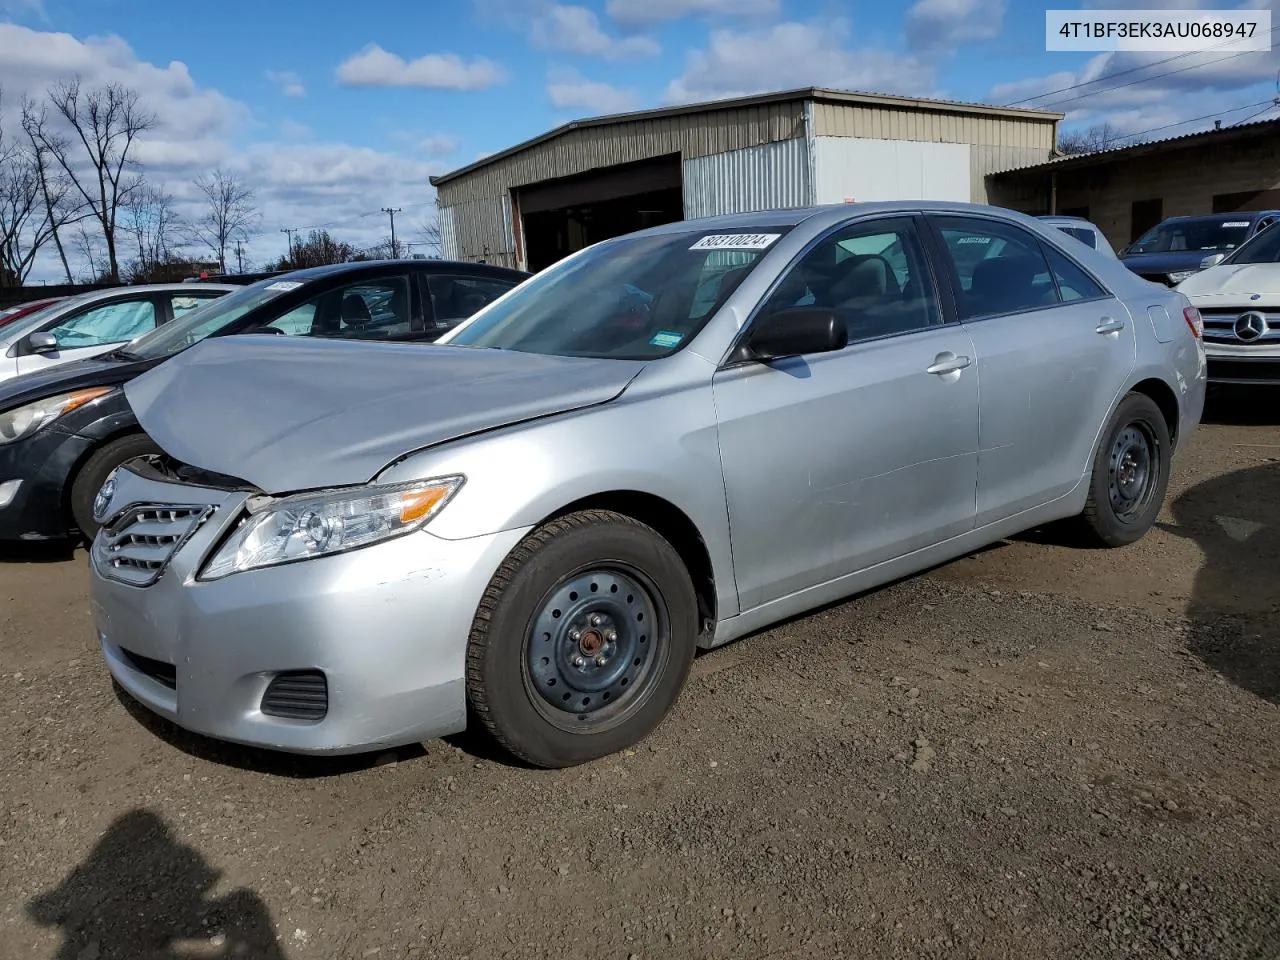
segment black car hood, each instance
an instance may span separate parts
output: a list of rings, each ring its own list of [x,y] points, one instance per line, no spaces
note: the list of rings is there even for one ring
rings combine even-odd
[[[0,412],[75,390],[99,386],[115,386],[125,383],[156,365],[157,361],[128,361],[112,358],[113,353],[63,364],[17,377],[0,384]]]
[[[1136,273],[1149,274],[1191,270],[1198,270],[1202,261],[1217,252],[1229,253],[1231,251],[1196,251],[1187,251],[1133,254],[1124,255],[1119,259],[1130,270]]]
[[[425,344],[399,344],[248,335],[209,338],[129,383],[125,393],[143,429],[162,449],[182,463],[247,481],[270,494],[369,482],[389,463],[418,450],[484,431],[608,402],[622,393],[646,362],[549,356],[511,351]]]

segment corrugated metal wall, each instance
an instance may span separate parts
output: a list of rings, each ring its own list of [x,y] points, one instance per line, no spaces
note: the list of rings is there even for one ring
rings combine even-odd
[[[538,144],[440,186],[439,204],[453,206],[473,199],[504,195],[510,188],[585,172],[592,169],[679,152],[687,159],[803,136],[803,105],[802,101],[725,110],[710,110],[706,112],[582,128]]]
[[[455,233],[453,208],[439,207],[437,213],[437,218],[440,237],[442,259],[449,260],[460,260],[460,256]]]
[[[819,136],[815,142],[816,202],[820,204],[903,199],[947,200],[969,202],[971,197],[971,146],[966,144]]]
[[[987,203],[986,174],[1048,159],[1054,146],[1056,126],[1051,120],[997,116],[934,110],[891,109],[851,104],[817,102],[815,106],[815,132],[818,137],[859,137],[892,140],[907,140],[971,144],[970,195],[973,202]]]
[[[496,197],[477,199],[458,204],[445,205],[441,203],[438,208],[441,228],[442,248],[453,251],[452,257],[445,253],[446,258],[473,261],[483,260],[492,264],[511,267],[517,266],[509,195],[504,194]]]
[[[810,181],[807,146],[805,139],[792,139],[684,160],[683,169],[683,205],[686,218],[805,206],[814,202]]]

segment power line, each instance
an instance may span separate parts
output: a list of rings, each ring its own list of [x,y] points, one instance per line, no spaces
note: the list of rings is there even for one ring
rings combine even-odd
[[[1015,106],[1048,97],[1144,70],[1232,44],[1238,41],[1233,40],[1207,47],[1202,50],[1188,51],[1166,58],[1101,76],[1093,79],[1072,84],[1062,88],[1045,92],[1010,102],[1007,106]],[[1245,55],[1249,53],[1266,51],[1243,51],[1227,57],[1201,64],[1194,65],[1184,69],[1193,69]],[[1169,73],[1140,79],[1131,83],[1092,92],[1086,96],[1115,89],[1120,89],[1133,83],[1154,79],[1173,74]],[[1271,28],[1268,34],[1280,29],[1280,25]],[[1172,71],[1175,73],[1183,71]]]
[[[1059,106],[1100,94],[1114,92],[1141,83],[1145,83],[1234,59],[1247,54],[1243,53],[1228,56],[1153,75],[1099,90],[1082,93],[1072,97],[1054,100],[1042,106]],[[1262,51],[1247,51],[1250,53]]]
[[[1220,111],[1199,117],[1176,122],[1136,132],[1125,136],[1123,140],[1132,140],[1156,132],[1205,120],[1212,119],[1227,114],[1260,106],[1266,104],[1263,110],[1233,125],[1242,124],[1280,104],[1280,98],[1274,98]],[[1107,147],[1100,150],[1090,152],[1095,153],[1114,148]],[[1132,143],[1127,146],[1137,145]]]

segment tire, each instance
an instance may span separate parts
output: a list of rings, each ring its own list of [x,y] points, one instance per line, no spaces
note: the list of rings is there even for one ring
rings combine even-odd
[[[1077,521],[1077,527],[1091,542],[1104,547],[1121,547],[1137,541],[1152,527],[1164,503],[1170,472],[1172,445],[1164,415],[1152,399],[1143,394],[1131,393],[1123,398],[1104,433],[1095,457],[1086,506]]]
[[[503,748],[528,765],[545,768],[569,767],[617,752],[646,738],[670,712],[685,682],[695,651],[699,620],[696,595],[688,572],[677,551],[651,528],[631,518],[604,510],[587,510],[555,519],[534,530],[512,550],[489,583],[472,626],[466,656],[466,689],[472,713]]]
[[[93,518],[93,502],[110,472],[126,461],[145,455],[162,453],[160,449],[146,434],[132,433],[108,442],[94,451],[84,463],[72,482],[69,504],[72,522],[87,541],[91,542],[98,532],[99,526]]]

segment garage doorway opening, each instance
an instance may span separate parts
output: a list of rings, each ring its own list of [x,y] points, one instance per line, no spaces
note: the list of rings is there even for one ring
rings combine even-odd
[[[527,269],[536,272],[589,245],[644,228],[684,219],[680,155],[675,154],[644,161],[605,168],[585,174],[527,186],[518,190],[515,204],[520,214]]]

